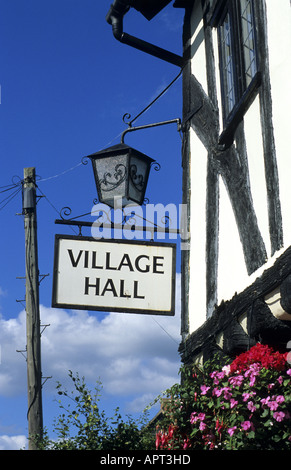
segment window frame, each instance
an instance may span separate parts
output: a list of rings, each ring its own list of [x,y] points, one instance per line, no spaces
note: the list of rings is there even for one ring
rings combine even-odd
[[[261,74],[259,70],[258,45],[256,30],[256,21],[254,11],[253,0],[250,0],[252,9],[253,38],[255,55],[255,63],[256,71],[248,86],[246,78],[245,54],[243,42],[243,30],[241,8],[240,0],[223,0],[217,2],[212,18],[211,25],[216,27],[218,36],[219,66],[219,70],[221,90],[222,117],[223,125],[223,130],[219,139],[219,144],[224,145],[230,145],[233,141],[234,133],[238,124],[242,119],[245,113],[254,99],[261,82]],[[227,100],[225,83],[226,83],[224,66],[224,56],[222,36],[222,28],[227,15],[229,15],[230,23],[230,36],[232,44],[233,66],[232,70],[234,82],[234,90],[235,98],[233,107],[229,110],[226,100]]]

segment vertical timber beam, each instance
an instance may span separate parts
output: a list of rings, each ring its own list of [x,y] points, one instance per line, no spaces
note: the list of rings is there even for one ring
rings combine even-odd
[[[191,9],[193,8],[188,6],[185,11],[183,31],[183,56],[185,60],[185,64],[183,70],[183,122],[185,121],[185,117],[188,115],[191,89],[189,80],[191,75]],[[182,341],[184,341],[189,333],[189,282],[190,260],[190,239],[188,239],[188,249],[181,250],[181,333]],[[183,187],[182,200],[183,204],[187,206],[187,220],[184,221],[187,234],[190,234],[190,196],[191,192],[190,167],[191,163],[190,148],[190,124],[186,123],[183,134],[182,155],[182,189]]]

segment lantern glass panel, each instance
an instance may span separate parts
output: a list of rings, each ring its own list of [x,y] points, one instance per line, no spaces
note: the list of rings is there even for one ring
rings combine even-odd
[[[95,161],[95,168],[97,176],[97,183],[99,187],[101,201],[111,206],[114,204],[114,198],[118,197],[124,199],[127,194],[128,166],[128,159],[127,155],[120,155],[116,156],[112,156],[101,158]]]
[[[145,191],[147,183],[149,168],[149,162],[137,157],[133,156],[130,158],[129,177],[129,199],[139,204],[143,203]]]

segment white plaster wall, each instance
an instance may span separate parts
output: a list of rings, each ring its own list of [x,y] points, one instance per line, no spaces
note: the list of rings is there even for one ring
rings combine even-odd
[[[269,44],[269,54],[271,86],[273,105],[273,119],[279,178],[283,222],[284,238],[284,246],[287,248],[291,243],[291,150],[291,128],[290,123],[291,101],[291,89],[290,85],[291,67],[291,7],[290,0],[267,0],[267,9]]]
[[[191,214],[190,231],[191,235],[190,250],[190,264],[189,281],[190,285],[189,294],[189,327],[191,332],[197,329],[206,320],[206,268],[205,257],[206,235],[206,225],[205,221],[206,207],[206,196],[207,154],[202,144],[193,131],[191,131],[191,165]]]
[[[222,301],[231,299],[235,293],[241,291],[253,282],[254,278],[258,276],[257,272],[251,276],[248,275],[245,264],[242,247],[230,201],[223,182],[220,178],[220,198],[219,223],[220,227],[219,232],[219,249],[218,272],[218,304]],[[248,158],[250,184],[253,202],[257,217],[258,225],[265,243],[268,256],[270,256],[270,243],[267,200],[262,137],[262,132],[260,120],[259,101],[258,95],[244,118],[244,127]]]
[[[190,223],[190,229],[191,237],[190,246],[189,289],[189,325],[190,331],[194,331],[205,321],[206,309],[206,285],[205,281],[206,277],[205,249],[206,243],[206,226],[205,222],[206,212],[206,187],[207,165],[207,153],[201,142],[196,135],[194,131],[190,130],[190,144],[191,148],[190,163],[191,192]],[[193,58],[191,64],[192,72],[207,92],[206,65],[203,26],[203,22],[196,19],[202,17],[200,2],[197,2],[197,6],[192,15],[192,19],[191,23],[192,31],[191,53]]]

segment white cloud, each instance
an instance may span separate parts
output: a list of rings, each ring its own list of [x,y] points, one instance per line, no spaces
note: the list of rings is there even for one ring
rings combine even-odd
[[[57,381],[66,386],[70,386],[68,371],[78,372],[80,376],[84,376],[87,384],[95,384],[100,379],[108,401],[112,396],[118,407],[118,398],[128,402],[128,412],[136,412],[139,405],[145,406],[161,392],[177,381],[180,362],[178,351],[180,340],[180,312],[179,301],[177,301],[177,310],[175,317],[168,317],[134,314],[113,313],[106,315],[84,311],[68,311],[41,306],[41,323],[51,325],[42,333],[42,370],[44,376],[52,376],[52,380],[47,381],[44,388],[45,394],[55,394]],[[25,312],[21,311],[17,318],[7,320],[0,317],[0,337],[1,353],[0,376],[0,395],[8,397],[26,393],[26,361],[16,350],[25,349]],[[178,274],[177,279],[177,300],[180,295],[180,278]]]
[[[0,438],[0,450],[22,450],[26,448],[27,444],[27,437],[23,435],[7,436],[9,435],[1,435]]]
[[[100,378],[105,392],[122,395],[152,391],[159,393],[161,386],[168,386],[176,380],[179,361],[178,353],[180,316],[155,319],[147,315],[139,315],[112,313],[101,320],[96,316],[79,310],[71,313],[41,307],[42,321],[50,324],[42,338],[42,358],[44,375],[51,375],[57,380],[61,382],[68,370],[76,371],[88,381],[94,382]]]
[[[180,312],[179,301],[177,301],[176,316],[168,317],[134,314],[113,313],[106,315],[84,311],[68,311],[41,306],[41,323],[51,325],[42,333],[42,370],[44,376],[53,376],[45,383],[43,405],[45,409],[56,395],[56,381],[69,388],[71,384],[68,374],[69,369],[83,377],[90,389],[100,380],[102,385],[101,407],[105,402],[111,410],[121,405],[126,413],[139,413],[155,399],[160,393],[178,380],[178,372],[180,365],[178,346],[180,342]],[[15,350],[25,349],[26,339],[26,313],[22,310],[17,318],[9,319],[0,318],[0,345],[1,351],[0,374],[0,405],[2,396],[3,400],[26,394],[26,362],[22,355]],[[2,423],[1,427],[4,434],[0,435],[0,450],[15,450],[25,448],[28,439],[23,435],[10,433],[8,429],[17,423]],[[180,296],[180,276],[177,275],[177,300]],[[23,409],[24,417],[27,411]]]
[[[167,11],[163,11],[159,16],[159,21],[160,19],[161,24],[167,31],[172,32],[176,32],[181,30],[182,20],[182,16],[180,21],[177,21],[177,17],[176,12]]]

